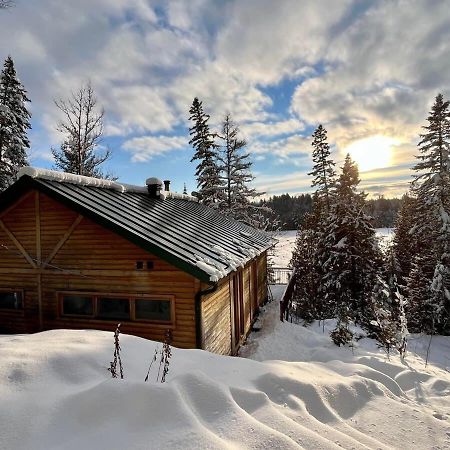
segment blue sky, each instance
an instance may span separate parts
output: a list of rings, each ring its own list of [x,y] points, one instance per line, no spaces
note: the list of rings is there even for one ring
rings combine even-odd
[[[339,164],[349,150],[361,167],[362,187],[372,194],[400,195],[407,189],[419,134],[435,95],[441,91],[448,99],[450,87],[450,9],[446,1],[395,0],[389,1],[277,0],[154,0],[17,0],[14,8],[0,14],[0,58],[13,57],[18,73],[32,100],[31,164],[40,167],[52,168],[50,147],[59,147],[62,137],[55,129],[60,116],[53,100],[67,97],[89,79],[106,114],[104,143],[114,154],[105,167],[126,183],[143,184],[148,175],[171,179],[175,190],[181,190],[185,182],[190,190],[195,190],[195,165],[189,162],[193,152],[188,143],[188,110],[194,96],[199,96],[211,117],[211,128],[217,129],[225,113],[231,113],[248,142],[247,149],[252,156],[256,187],[271,194],[304,192],[310,190],[307,173],[311,168],[310,134],[320,122],[327,128],[335,159]]]

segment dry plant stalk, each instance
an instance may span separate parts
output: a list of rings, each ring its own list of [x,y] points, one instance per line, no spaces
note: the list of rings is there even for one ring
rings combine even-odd
[[[119,323],[115,331],[114,336],[114,358],[112,362],[110,362],[110,368],[108,368],[113,378],[118,378],[117,367],[117,363],[119,363],[119,368],[120,378],[122,379],[124,378],[123,369],[120,353],[121,350],[119,338],[120,332],[120,328],[121,324]]]

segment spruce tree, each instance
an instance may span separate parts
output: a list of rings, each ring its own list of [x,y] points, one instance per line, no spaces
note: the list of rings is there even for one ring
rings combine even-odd
[[[415,261],[416,266],[424,264],[421,274],[418,267],[410,273],[409,292],[414,297],[410,299],[411,311],[415,311],[414,302],[420,302],[424,307],[421,316],[423,322],[421,328],[434,332],[450,332],[449,322],[450,316],[450,281],[447,275],[450,271],[450,157],[449,153],[450,145],[450,120],[449,101],[444,101],[442,94],[438,94],[428,117],[428,125],[424,126],[425,132],[421,136],[421,140],[418,145],[420,153],[417,157],[419,161],[414,168],[417,173],[412,184],[412,190],[417,200],[415,214],[415,225],[413,232],[418,242],[426,242],[427,245],[418,246]],[[417,281],[412,277],[418,277]],[[434,329],[429,330],[430,326]]]
[[[292,313],[301,318],[307,323],[311,323],[314,320],[323,318],[322,304],[319,294],[319,286],[320,280],[318,272],[317,249],[318,240],[316,230],[316,224],[317,218],[314,213],[305,215],[303,225],[297,232],[295,245],[290,263],[290,265],[294,270],[294,277],[295,288],[293,296],[293,309]]]
[[[323,262],[324,278],[324,289],[329,303],[334,304],[337,311],[348,311],[356,321],[364,325],[369,324],[372,319],[367,302],[381,265],[381,254],[373,227],[368,216],[364,213],[366,193],[356,191],[360,180],[357,167],[348,154],[336,185],[336,193],[332,207],[328,225],[325,230],[325,244],[330,253],[329,257]]]
[[[329,248],[325,244],[324,230],[329,218],[331,207],[331,201],[335,184],[335,176],[334,163],[330,157],[330,152],[325,129],[321,124],[313,133],[313,170],[308,174],[313,176],[312,187],[316,189],[313,198],[313,209],[303,222],[299,228],[291,264],[295,270],[295,274],[297,287],[294,300],[303,307],[299,308],[301,317],[308,321],[313,317],[320,320],[333,317],[335,310],[334,306],[330,305],[326,292],[326,288],[324,284],[324,275],[323,264],[330,256]],[[303,279],[309,280],[304,284]],[[308,256],[304,255],[307,249]]]
[[[64,119],[58,123],[57,130],[64,134],[64,140],[59,150],[52,149],[56,168],[68,173],[99,178],[110,178],[109,174],[104,174],[100,166],[110,158],[111,154],[109,149],[100,154],[99,149],[103,132],[103,124],[104,110],[98,107],[96,98],[92,87],[89,83],[83,86],[67,100],[54,101],[56,105],[63,114]]]
[[[0,191],[5,189],[14,182],[19,168],[28,165],[26,152],[30,145],[27,135],[27,130],[31,128],[30,121],[31,116],[26,107],[26,102],[30,101],[23,86],[17,77],[12,58],[8,56],[4,63],[4,67],[0,76]]]
[[[323,203],[323,208],[326,213],[328,213],[330,209],[332,192],[332,188],[334,184],[336,175],[334,167],[336,165],[330,157],[330,152],[329,145],[327,141],[327,130],[320,124],[314,132],[312,136],[313,138],[312,144],[313,150],[312,158],[314,163],[313,170],[307,174],[313,176],[312,187],[316,187],[315,196],[315,202]]]
[[[395,223],[394,237],[392,242],[393,264],[392,272],[396,275],[396,280],[402,294],[405,294],[405,290],[411,269],[411,265],[413,257],[417,251],[417,243],[413,231],[415,220],[416,201],[415,198],[405,194],[402,199],[402,204]]]
[[[368,327],[373,329],[380,346],[384,348],[389,357],[391,349],[396,347],[398,332],[397,322],[394,316],[394,299],[387,283],[379,275],[375,277],[375,283],[369,298],[369,305],[373,318],[370,322]]]
[[[189,142],[195,150],[194,156],[192,157],[191,162],[198,161],[195,174],[197,179],[198,194],[201,202],[206,205],[217,208],[223,200],[223,189],[222,182],[220,178],[220,171],[217,160],[217,151],[218,147],[215,141],[216,135],[210,131],[208,123],[210,116],[204,112],[202,103],[196,96],[189,111],[189,120],[193,121],[193,126],[189,129],[191,138]]]

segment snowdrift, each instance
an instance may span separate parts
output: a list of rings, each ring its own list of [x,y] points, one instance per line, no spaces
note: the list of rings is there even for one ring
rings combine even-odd
[[[111,379],[107,368],[113,352],[113,334],[108,332],[56,330],[33,335],[0,337],[0,449],[168,449],[323,448],[450,448],[450,375],[443,369],[431,365],[426,371],[407,367],[394,358],[390,361],[376,351],[359,351],[354,357],[350,349],[337,349],[321,331],[276,322],[276,303],[266,313],[266,328],[244,351],[258,359],[277,352],[288,361],[259,361],[214,355],[203,351],[174,349],[166,384],[156,383],[157,366],[152,368],[149,382],[143,382],[157,343],[122,334],[121,341],[125,380]]]

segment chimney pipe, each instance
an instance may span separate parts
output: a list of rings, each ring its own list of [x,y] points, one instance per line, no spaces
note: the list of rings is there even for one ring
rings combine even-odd
[[[171,191],[170,190],[170,180],[164,180],[164,190],[167,192]]]
[[[149,196],[152,198],[160,198],[160,194],[163,182],[160,179],[153,177],[146,179],[146,183],[148,190]]]

